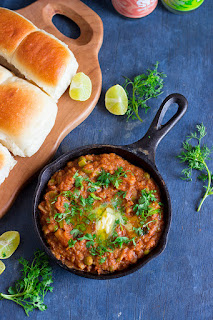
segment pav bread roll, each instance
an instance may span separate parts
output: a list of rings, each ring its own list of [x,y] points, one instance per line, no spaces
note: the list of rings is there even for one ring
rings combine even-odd
[[[54,125],[57,113],[57,106],[54,100],[37,87],[25,80],[12,76],[6,79],[5,81],[0,84],[0,142],[10,150],[14,155],[18,155],[22,157],[29,157],[36,153],[42,144]],[[3,73],[3,68],[7,74],[6,68],[0,67],[0,74]]]
[[[76,72],[78,67],[77,61],[72,53],[67,46],[53,36],[43,31],[35,31],[37,32],[30,33],[21,43],[16,50],[12,58],[11,62],[27,79],[31,80],[39,86],[55,100],[57,101],[67,88]]]
[[[0,144],[0,185],[4,182],[5,178],[7,178],[11,169],[14,167],[17,161],[15,160],[7,149],[8,148],[6,148]]]
[[[40,87],[56,101],[60,98],[69,85],[78,68],[78,64],[73,54],[66,44],[65,44],[50,34],[44,31],[38,29],[26,19],[20,15],[8,9],[0,8],[0,55],[9,63],[17,69],[20,73]],[[7,27],[9,31],[6,32]]]
[[[1,56],[2,56],[10,63],[12,55],[18,46],[21,42],[29,33],[34,31],[38,29],[28,20],[24,18],[19,14],[12,11],[4,8],[0,8],[0,48]]]

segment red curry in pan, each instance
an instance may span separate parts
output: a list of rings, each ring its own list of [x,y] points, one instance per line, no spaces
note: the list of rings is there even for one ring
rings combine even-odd
[[[148,173],[142,169],[133,165],[116,154],[86,155],[68,163],[65,168],[55,173],[48,182],[48,186],[43,201],[39,204],[40,216],[40,221],[45,238],[56,258],[69,267],[88,272],[102,274],[124,269],[130,265],[136,263],[138,259],[148,254],[156,245],[162,232],[164,223],[163,218],[163,206],[158,186]]]

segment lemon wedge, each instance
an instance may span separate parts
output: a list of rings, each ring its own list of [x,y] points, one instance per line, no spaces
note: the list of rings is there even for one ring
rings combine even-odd
[[[0,259],[0,274],[2,274],[5,269],[5,265]]]
[[[105,96],[105,103],[106,109],[110,112],[115,115],[123,115],[126,113],[128,106],[128,98],[126,93],[123,87],[117,84],[108,89]]]
[[[80,72],[73,76],[70,87],[69,92],[70,97],[74,100],[81,101],[85,101],[89,99],[91,95],[92,89],[92,84],[90,79],[87,75],[82,72]]]
[[[0,236],[0,259],[6,259],[8,258],[14,253],[18,246],[20,242],[20,237],[19,232],[15,231],[7,231]]]

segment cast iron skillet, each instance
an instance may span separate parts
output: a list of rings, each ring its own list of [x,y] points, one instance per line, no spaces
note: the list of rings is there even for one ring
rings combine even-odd
[[[157,169],[155,163],[155,152],[158,145],[161,140],[173,127],[181,118],[185,113],[187,109],[188,103],[184,96],[175,93],[170,95],[164,100],[157,113],[150,127],[144,137],[140,140],[130,145],[125,146],[103,145],[92,145],[81,147],[61,156],[56,160],[45,167],[40,174],[34,197],[33,212],[36,229],[41,240],[48,255],[62,267],[67,270],[77,275],[88,278],[104,280],[121,277],[136,271],[162,252],[165,248],[171,219],[171,203],[169,193],[164,181]],[[160,189],[162,200],[161,200],[164,205],[164,229],[157,245],[148,255],[141,258],[134,264],[123,270],[101,275],[96,274],[73,269],[67,267],[53,255],[44,237],[40,226],[38,205],[42,201],[48,181],[55,172],[66,166],[67,162],[75,159],[83,155],[90,154],[102,154],[104,153],[115,153],[135,165],[144,169],[149,172],[151,176],[156,182]],[[178,109],[176,113],[166,124],[162,125],[163,119],[166,112],[172,103],[178,104]]]

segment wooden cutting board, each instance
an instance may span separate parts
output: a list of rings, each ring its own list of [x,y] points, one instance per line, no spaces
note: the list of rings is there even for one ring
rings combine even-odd
[[[17,163],[11,172],[9,176],[0,187],[0,218],[6,213],[14,201],[18,193],[25,183],[49,161],[56,151],[63,138],[72,130],[88,117],[94,108],[100,96],[102,83],[102,77],[98,59],[98,55],[103,39],[103,25],[99,16],[93,11],[79,0],[40,0],[27,7],[17,11],[19,13],[34,23],[37,27],[46,31],[52,34],[67,44],[74,54],[79,64],[78,72],[81,71],[88,75],[92,82],[92,94],[89,100],[82,102],[74,101],[69,98],[68,90],[63,94],[58,103],[58,112],[55,125],[38,152],[34,156],[27,158],[15,157]],[[81,33],[79,38],[75,40],[64,36],[54,25],[51,20],[55,14],[61,14],[71,19],[79,26]]]

